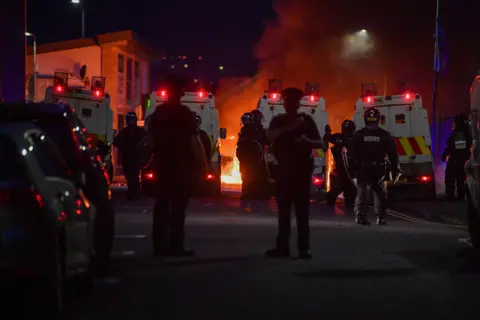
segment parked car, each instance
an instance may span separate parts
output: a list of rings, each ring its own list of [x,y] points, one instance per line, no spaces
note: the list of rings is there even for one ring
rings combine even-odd
[[[72,182],[71,173],[59,152],[48,137],[37,127],[28,123],[0,124],[0,273],[2,297],[15,297],[15,293],[33,297],[37,305],[52,315],[60,313],[63,308],[63,286],[67,280],[72,280],[83,289],[93,290],[94,279],[92,271],[95,209],[84,195],[81,189],[77,189]]]
[[[33,123],[46,132],[61,153],[71,172],[71,180],[76,186],[84,191],[87,198],[97,209],[95,225],[95,272],[99,275],[103,275],[108,272],[110,265],[110,257],[113,246],[115,226],[114,221],[114,211],[111,196],[110,181],[100,158],[96,153],[96,149],[90,147],[86,140],[87,133],[80,120],[70,105],[60,104],[28,103],[5,103],[0,105],[0,123],[15,122],[23,122],[27,121]]]

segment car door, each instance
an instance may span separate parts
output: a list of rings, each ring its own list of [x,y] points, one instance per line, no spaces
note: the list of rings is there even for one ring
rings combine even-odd
[[[63,221],[65,225],[67,253],[66,259],[68,265],[72,267],[86,263],[90,258],[92,242],[91,235],[93,228],[89,210],[84,210],[80,207],[83,203],[81,191],[76,189],[74,183],[76,177],[72,177],[69,170],[60,154],[49,137],[44,134],[40,131],[32,131],[28,133],[28,138],[33,148],[32,152],[45,176],[45,180],[54,193],[54,197],[63,204],[66,215]]]

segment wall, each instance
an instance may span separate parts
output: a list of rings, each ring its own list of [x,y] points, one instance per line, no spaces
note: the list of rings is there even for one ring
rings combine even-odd
[[[1,45],[0,56],[0,99],[5,99],[5,101],[19,101],[24,100],[25,94],[25,45],[26,38],[24,34],[26,29],[25,12],[25,1],[0,1],[0,41]]]
[[[86,64],[87,68],[87,77],[91,78],[93,76],[101,76],[101,50],[99,46],[92,46],[87,47],[37,54],[37,72],[40,74],[45,74],[52,75],[56,71],[64,71],[78,75],[81,67]],[[27,73],[32,73],[33,69],[33,55],[29,55],[27,58]]]

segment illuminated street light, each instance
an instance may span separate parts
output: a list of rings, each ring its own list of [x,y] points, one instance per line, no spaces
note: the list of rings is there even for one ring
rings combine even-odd
[[[25,32],[25,36],[28,37],[32,37],[33,39],[33,101],[35,101],[36,81],[37,65],[36,42],[36,38],[34,34],[27,32]]]
[[[79,5],[81,10],[82,22],[82,38],[85,38],[85,8],[83,2],[82,2],[79,0],[71,0],[71,3],[75,5]]]
[[[188,68],[188,64],[184,64],[184,68]]]
[[[361,34],[366,34],[367,32],[367,30],[365,29],[363,29],[361,30],[360,31]]]
[[[224,67],[223,66],[219,66],[219,70],[222,70],[220,71],[224,70]]]

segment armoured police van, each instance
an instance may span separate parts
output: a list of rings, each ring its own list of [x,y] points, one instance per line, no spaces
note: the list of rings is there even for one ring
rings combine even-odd
[[[220,194],[221,190],[221,166],[220,139],[225,139],[226,135],[226,128],[219,128],[219,116],[215,104],[215,100],[213,94],[204,90],[200,88],[196,92],[186,92],[181,99],[181,103],[190,109],[192,112],[201,117],[202,121],[200,129],[206,132],[209,137],[212,149],[211,170],[205,178],[206,187],[214,194]],[[167,90],[162,89],[151,93],[150,99],[150,103],[145,113],[145,125],[148,130],[149,118],[157,108],[161,108],[161,106],[167,102],[168,94]]]
[[[114,129],[113,126],[113,112],[110,106],[110,98],[109,94],[105,92],[105,78],[94,76],[93,75],[90,88],[74,86],[69,86],[69,77],[68,73],[60,72],[55,72],[54,76],[53,85],[46,88],[45,95],[45,102],[50,103],[60,103],[67,104],[74,108],[76,114],[83,124],[89,144],[95,147],[100,147],[106,150],[102,150],[101,154],[105,154],[103,161],[111,180],[113,177],[113,160],[111,146],[113,142]]]
[[[377,108],[381,115],[380,126],[391,134],[394,139],[402,172],[401,179],[394,185],[389,185],[395,195],[401,194],[394,192],[402,189],[402,194],[410,198],[432,199],[436,197],[433,156],[431,150],[431,137],[427,110],[423,108],[421,95],[407,91],[400,95],[384,96],[376,95],[375,83],[362,84],[362,95],[355,103],[353,119],[358,130],[365,127],[364,116],[365,109],[372,107]]]
[[[298,113],[304,113],[311,116],[316,125],[321,137],[325,134],[325,127],[328,123],[328,114],[326,110],[326,102],[324,98],[319,95],[319,87],[317,83],[307,82],[305,85],[305,96],[301,99]],[[262,125],[268,129],[272,119],[277,115],[285,113],[284,103],[281,95],[282,89],[282,81],[278,79],[270,79],[268,88],[258,102],[257,109],[262,113],[263,117]],[[324,149],[314,149],[312,153],[314,160],[314,169],[311,188],[312,196],[317,199],[323,199],[327,184],[326,179],[326,159]],[[267,158],[270,164],[274,166],[275,160],[272,154],[268,154]]]
[[[466,184],[468,211],[468,226],[471,242],[476,251],[480,254],[480,129],[480,72],[473,81],[470,92],[471,101],[470,116],[470,127],[472,131],[473,143],[473,149],[472,158],[465,165],[467,175]]]

